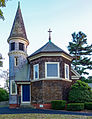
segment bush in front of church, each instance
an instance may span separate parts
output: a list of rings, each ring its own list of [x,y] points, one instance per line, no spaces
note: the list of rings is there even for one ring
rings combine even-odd
[[[64,100],[53,100],[52,102],[51,100],[52,109],[61,110],[65,109],[66,103],[66,101]]]
[[[68,100],[69,102],[74,103],[81,103],[88,102],[92,102],[92,93],[91,89],[88,85],[88,84],[79,80],[77,80],[76,83],[71,86],[71,89],[69,93]]]
[[[1,88],[0,89],[0,102],[3,101],[8,101],[9,99],[9,95],[7,91],[5,89]]]

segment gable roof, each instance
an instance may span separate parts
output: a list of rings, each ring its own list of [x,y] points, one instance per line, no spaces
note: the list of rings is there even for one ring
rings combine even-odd
[[[22,16],[20,7],[20,3],[18,3],[18,7],[15,18],[13,24],[9,38],[14,37],[21,37],[27,40],[27,37],[25,28]]]
[[[29,56],[30,57],[40,53],[57,53],[62,52],[70,56],[70,55],[60,48],[50,41],[48,42],[43,46],[39,49]]]

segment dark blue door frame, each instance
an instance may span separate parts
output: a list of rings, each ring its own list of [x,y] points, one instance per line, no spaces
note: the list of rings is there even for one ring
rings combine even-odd
[[[30,85],[29,84],[25,84],[23,85],[22,86],[22,101],[23,103],[30,102]]]

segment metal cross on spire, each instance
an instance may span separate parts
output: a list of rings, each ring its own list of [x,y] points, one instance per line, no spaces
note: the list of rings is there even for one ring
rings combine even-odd
[[[48,32],[49,32],[49,42],[51,42],[51,32],[52,32],[50,28]]]

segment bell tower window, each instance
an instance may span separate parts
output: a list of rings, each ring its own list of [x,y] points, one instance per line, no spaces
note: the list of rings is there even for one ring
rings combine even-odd
[[[13,42],[14,43],[11,43],[10,48],[11,52],[13,50],[15,50],[15,42]]]
[[[24,50],[24,44],[23,43],[19,43],[19,50],[25,51]]]

